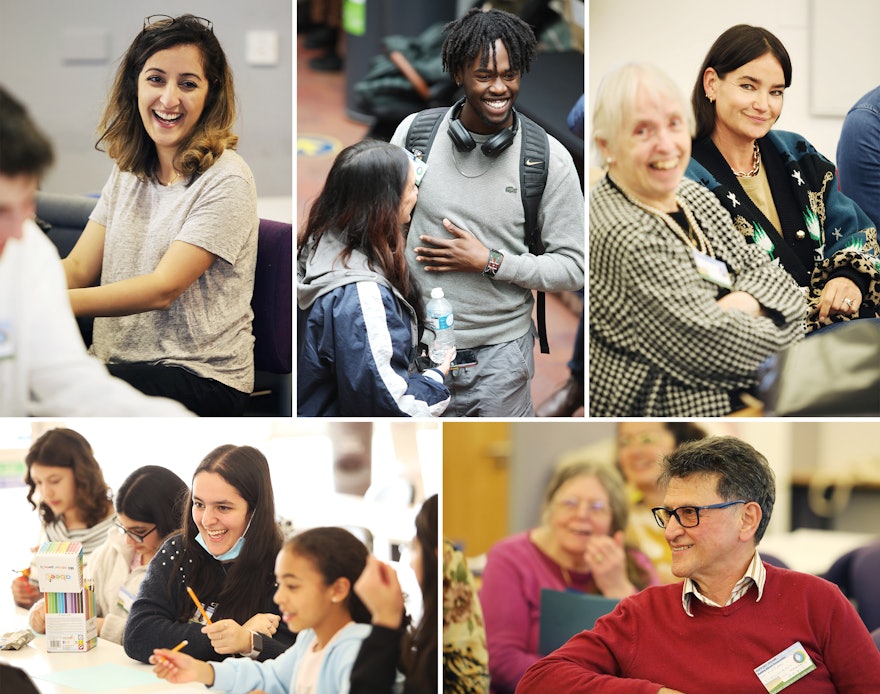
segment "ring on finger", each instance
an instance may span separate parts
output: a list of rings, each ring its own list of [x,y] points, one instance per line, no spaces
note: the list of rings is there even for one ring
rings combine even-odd
[[[843,300],[843,302],[847,307],[851,307],[853,302],[852,298],[848,297]]]

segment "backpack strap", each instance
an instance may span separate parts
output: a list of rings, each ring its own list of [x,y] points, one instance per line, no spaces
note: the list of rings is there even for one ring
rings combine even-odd
[[[540,255],[545,251],[541,238],[541,230],[538,225],[538,209],[547,181],[549,166],[549,143],[546,131],[527,117],[518,113],[521,125],[522,137],[520,171],[520,188],[525,217],[525,242],[531,254]],[[549,345],[547,335],[545,293],[539,290],[536,294],[537,308],[537,325],[541,353],[549,353]]]
[[[426,161],[430,150],[443,117],[448,111],[448,107],[441,107],[424,110],[417,113],[407,133],[405,148],[421,161]]]
[[[546,131],[529,118],[517,112],[522,132],[522,141],[520,153],[520,189],[525,218],[525,243],[532,255],[540,255],[545,251],[541,240],[541,231],[538,226],[538,209],[546,184],[549,167],[549,143]],[[424,110],[416,114],[406,135],[405,148],[421,161],[426,161],[440,124],[449,108],[442,107]],[[537,291],[537,325],[541,353],[549,353],[546,325],[545,292]]]

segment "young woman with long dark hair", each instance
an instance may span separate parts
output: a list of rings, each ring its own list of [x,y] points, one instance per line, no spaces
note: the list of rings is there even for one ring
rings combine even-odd
[[[449,391],[443,382],[449,368],[451,352],[443,364],[422,372],[412,366],[424,309],[415,278],[411,274],[405,258],[406,233],[418,195],[413,164],[403,149],[378,140],[364,140],[341,151],[329,172],[325,186],[312,207],[298,242],[298,415],[303,416],[439,416],[449,402]]]
[[[222,445],[209,453],[196,469],[181,532],[166,540],[149,566],[126,625],[123,644],[128,656],[146,663],[156,647],[170,648],[187,639],[186,653],[203,660],[220,660],[228,655],[240,654],[259,660],[274,658],[293,644],[294,637],[283,622],[272,598],[275,591],[274,561],[282,545],[282,535],[275,518],[275,507],[268,462],[261,452],[249,446]]]

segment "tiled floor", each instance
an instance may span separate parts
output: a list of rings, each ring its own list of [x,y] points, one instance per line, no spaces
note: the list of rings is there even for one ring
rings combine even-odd
[[[335,155],[339,150],[360,140],[367,132],[368,126],[346,117],[344,73],[318,73],[309,68],[307,59],[319,53],[305,49],[300,35],[297,50],[297,129],[298,141],[296,169],[297,193],[297,226],[301,224],[309,202],[318,194]],[[536,345],[536,373],[532,387],[533,400],[538,405],[569,377],[568,365],[579,318],[557,296],[547,296],[547,322],[551,354],[542,355]],[[581,408],[575,416],[584,416]]]

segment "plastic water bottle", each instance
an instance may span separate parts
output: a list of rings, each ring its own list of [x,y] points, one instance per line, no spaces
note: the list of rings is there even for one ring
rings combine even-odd
[[[454,324],[453,310],[450,302],[446,299],[442,288],[438,287],[431,290],[431,299],[427,302],[426,309],[428,322],[435,334],[435,338],[429,349],[429,356],[432,362],[439,365],[443,362],[448,350],[455,347]]]

